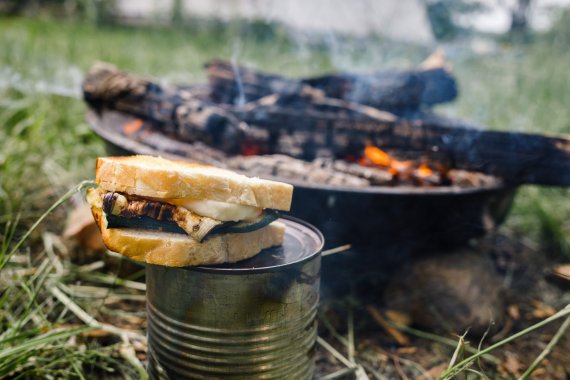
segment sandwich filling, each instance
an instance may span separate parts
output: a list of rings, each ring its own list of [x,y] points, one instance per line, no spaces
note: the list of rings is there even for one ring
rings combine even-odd
[[[166,199],[150,198],[112,191],[108,192],[100,189],[89,189],[87,195],[88,202],[93,206],[100,207],[106,216],[108,228],[139,228],[186,234],[200,242],[209,236],[224,233],[242,233],[254,231],[264,227],[279,217],[275,210],[264,210],[260,208],[207,200],[183,199]]]

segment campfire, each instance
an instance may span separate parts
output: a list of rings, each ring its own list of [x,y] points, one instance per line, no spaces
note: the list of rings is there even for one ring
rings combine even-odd
[[[441,187],[446,186],[470,187],[493,186],[503,181],[512,184],[530,183],[558,185],[570,184],[568,169],[570,146],[568,139],[527,134],[485,131],[471,127],[462,122],[441,117],[430,111],[428,106],[455,99],[457,92],[454,79],[444,65],[413,70],[362,75],[347,74],[301,79],[291,79],[260,73],[244,67],[235,67],[223,61],[213,61],[207,65],[209,84],[168,88],[142,78],[122,72],[109,65],[95,65],[84,82],[84,96],[89,105],[101,115],[104,110],[113,110],[135,117],[121,123],[121,135],[163,153],[186,151],[183,155],[196,161],[215,164],[262,176],[275,176],[292,182],[352,187],[385,186]],[[515,150],[505,150],[504,146],[512,146]]]
[[[290,182],[296,186],[292,215],[311,222],[322,230],[329,244],[395,244],[412,245],[411,250],[437,246],[457,246],[474,237],[486,234],[502,222],[511,205],[517,186],[525,183],[562,186],[570,185],[570,141],[567,137],[483,130],[461,121],[441,117],[430,110],[431,105],[453,100],[457,95],[456,83],[445,64],[422,66],[416,69],[365,74],[338,74],[312,78],[293,79],[267,74],[221,61],[208,63],[208,84],[166,87],[106,64],[97,64],[90,71],[83,85],[84,97],[90,108],[88,120],[93,129],[107,141],[112,153],[139,153],[186,159],[241,171],[248,175]],[[362,223],[362,217],[369,218],[369,223]]]

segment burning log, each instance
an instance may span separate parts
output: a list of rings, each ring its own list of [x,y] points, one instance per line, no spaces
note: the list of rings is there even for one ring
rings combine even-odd
[[[201,141],[228,154],[267,154],[278,153],[290,155],[310,161],[323,156],[343,159],[349,156],[359,159],[365,147],[371,145],[397,151],[401,155],[414,159],[427,159],[433,163],[439,163],[445,167],[481,172],[499,176],[512,184],[529,183],[547,185],[570,186],[570,139],[566,137],[554,137],[532,134],[480,130],[459,122],[430,115],[418,120],[398,120],[391,114],[366,106],[323,96],[321,92],[309,87],[302,87],[299,92],[286,95],[271,95],[240,106],[214,104],[184,89],[170,90],[144,79],[105,66],[93,68],[86,79],[83,89],[86,101],[95,109],[108,108],[132,114],[152,122],[166,134],[172,134],[191,142]]]
[[[345,73],[335,74],[303,79],[289,79],[274,75],[262,73],[249,68],[233,65],[229,62],[215,59],[206,65],[211,92],[211,97],[216,103],[235,104],[242,104],[259,99],[270,94],[296,94],[306,91],[308,87],[319,90],[327,97],[341,99],[400,114],[417,109],[423,104],[430,106],[434,104],[451,101],[457,97],[457,88],[455,80],[448,70],[443,66],[401,71],[386,71],[367,74]]]
[[[207,144],[218,147],[229,153],[237,153],[239,142],[243,140],[243,132],[245,125],[232,114],[212,104],[207,104],[193,93],[183,88],[170,90],[143,78],[121,72],[111,65],[100,63],[93,65],[83,85],[84,100],[97,110],[105,108],[128,113],[156,123],[167,133],[175,133],[186,141],[201,141]]]

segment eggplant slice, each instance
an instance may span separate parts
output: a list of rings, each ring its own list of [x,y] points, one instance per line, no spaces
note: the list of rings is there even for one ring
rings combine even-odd
[[[103,195],[102,206],[107,218],[108,228],[137,228],[176,233],[186,234],[200,242],[207,237],[212,235],[230,233],[244,233],[251,232],[264,227],[280,217],[275,210],[264,210],[254,221],[230,222],[223,222],[195,214],[185,208],[158,201],[116,192],[109,192]]]

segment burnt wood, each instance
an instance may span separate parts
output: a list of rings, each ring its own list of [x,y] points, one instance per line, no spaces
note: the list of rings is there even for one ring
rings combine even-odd
[[[292,79],[260,72],[222,60],[213,60],[206,65],[212,99],[218,103],[243,104],[271,94],[280,94],[284,95],[306,91],[307,87],[322,91],[327,97],[336,98],[367,105],[401,115],[406,115],[424,105],[428,106],[454,100],[458,93],[456,82],[448,69],[441,67],[407,70],[394,70],[366,73],[342,73],[302,79]]]
[[[239,106],[214,104],[183,89],[167,89],[145,79],[136,77],[106,66],[93,68],[87,77],[83,87],[85,99],[94,109],[108,108],[129,113],[153,122],[166,133],[174,134],[183,140],[203,142],[228,154],[243,153],[244,149],[256,148],[255,154],[272,153],[283,153],[309,160],[322,156],[343,157],[350,154],[359,154],[365,145],[372,144],[393,151],[402,156],[439,162],[449,167],[483,172],[501,177],[511,184],[535,184],[561,186],[570,186],[570,138],[563,136],[549,136],[534,134],[482,130],[461,122],[427,114],[421,119],[397,119],[392,115],[368,106],[326,97],[319,91],[311,87],[303,87],[285,95],[273,94]]]

